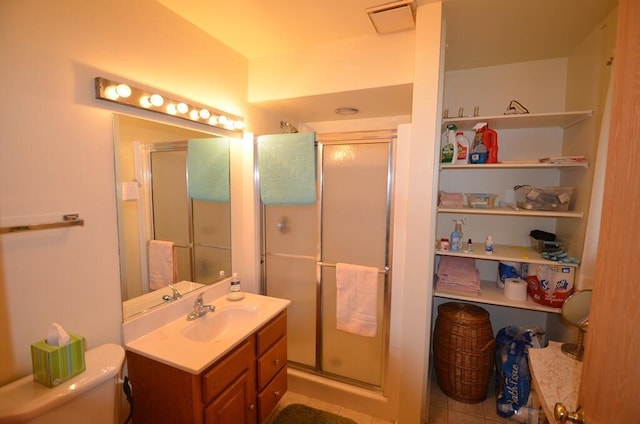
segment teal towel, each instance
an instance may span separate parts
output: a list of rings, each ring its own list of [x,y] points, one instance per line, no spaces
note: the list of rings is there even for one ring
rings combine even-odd
[[[260,193],[262,202],[267,206],[284,205],[302,205],[313,204],[316,200],[316,169],[315,132],[309,133],[297,133],[259,136],[257,141],[258,145],[258,162],[260,182]]]
[[[209,138],[188,140],[187,157],[187,180],[188,194],[192,199],[216,202],[229,202],[230,196],[230,170],[229,166],[230,154],[230,140],[225,137]]]

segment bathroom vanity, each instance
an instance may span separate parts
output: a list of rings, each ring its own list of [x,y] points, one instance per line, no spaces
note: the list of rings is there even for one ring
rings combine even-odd
[[[244,300],[232,302],[220,297],[211,302],[217,310],[192,321],[187,321],[184,315],[125,343],[127,349],[128,373],[133,389],[133,420],[136,424],[166,422],[187,423],[263,423],[287,390],[287,347],[286,334],[288,301],[264,296],[246,294]],[[195,295],[185,300],[191,305]]]

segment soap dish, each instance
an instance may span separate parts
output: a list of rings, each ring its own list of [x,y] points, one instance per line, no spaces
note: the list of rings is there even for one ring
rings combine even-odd
[[[235,301],[240,300],[244,298],[244,293],[242,292],[229,292],[231,293],[227,294],[227,299],[230,300]]]

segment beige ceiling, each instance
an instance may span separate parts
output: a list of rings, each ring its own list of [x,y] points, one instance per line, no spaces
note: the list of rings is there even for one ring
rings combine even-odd
[[[566,56],[571,49],[590,32],[615,8],[616,0],[443,0],[447,31],[446,70],[452,70]],[[201,0],[157,0],[164,5],[251,60],[337,40],[376,34],[364,9],[393,1],[387,0],[237,0],[227,1]],[[339,100],[327,95],[314,99],[303,99],[308,104],[314,104],[318,110],[301,114],[299,105],[293,100],[265,105],[284,116],[289,108],[298,114],[287,118],[302,121],[337,119],[332,110],[345,104],[336,103],[344,98],[344,92]],[[357,106],[357,101],[365,102],[370,98],[366,93],[353,92],[351,106]],[[410,109],[410,98],[395,100],[396,109]],[[397,95],[406,97],[406,88],[397,90]],[[369,115],[376,116],[389,111],[378,110]],[[427,3],[433,0],[415,0],[418,5]]]

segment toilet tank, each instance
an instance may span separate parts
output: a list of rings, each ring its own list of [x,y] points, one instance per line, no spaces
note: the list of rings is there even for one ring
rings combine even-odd
[[[120,380],[125,356],[123,347],[116,344],[105,344],[89,350],[85,354],[86,370],[75,377],[51,388],[34,381],[32,374],[0,388],[0,423],[45,423],[50,424],[78,422],[78,419],[95,424],[116,424],[119,415],[120,397]]]

